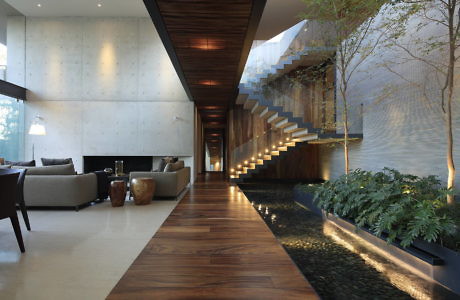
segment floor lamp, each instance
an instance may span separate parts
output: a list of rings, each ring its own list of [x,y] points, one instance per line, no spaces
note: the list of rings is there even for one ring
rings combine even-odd
[[[37,115],[32,122],[28,133],[30,135],[37,135],[42,136],[46,135],[46,129],[43,120],[43,118],[38,115]],[[34,143],[32,143],[32,160],[34,160]]]

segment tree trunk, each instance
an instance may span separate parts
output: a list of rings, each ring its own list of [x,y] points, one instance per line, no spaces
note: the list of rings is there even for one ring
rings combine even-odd
[[[345,169],[345,174],[349,174],[349,149],[348,130],[348,115],[347,108],[345,108],[344,119],[345,117],[344,124],[344,149]]]
[[[454,189],[455,185],[455,175],[456,173],[453,156],[453,139],[452,116],[452,104],[454,88],[455,55],[457,37],[455,33],[454,24],[456,5],[456,1],[449,1],[449,21],[448,19],[449,27],[449,60],[447,76],[448,99],[447,100],[446,116],[445,116],[447,140],[447,161],[448,173],[447,188]],[[456,204],[455,203],[454,195],[447,195],[447,203],[450,205]]]
[[[348,105],[346,96],[347,88],[347,83],[345,82],[341,84],[343,84],[343,89],[341,90],[343,105],[343,114],[342,114],[344,129],[344,150],[345,170],[345,174],[349,174],[349,140],[348,109]]]
[[[447,146],[447,156],[446,154],[447,161],[448,173],[447,188],[454,189],[455,185],[455,177],[456,173],[453,155],[453,139],[452,116],[452,105],[454,85],[454,70],[455,58],[452,58],[453,52],[452,53],[449,61],[448,82],[448,94],[445,120],[446,124]],[[447,195],[447,203],[451,205],[455,203],[454,195]],[[451,51],[455,51],[455,49],[451,49]]]
[[[452,120],[452,111],[453,86],[449,86],[449,94],[447,104],[446,116],[447,140],[447,159],[448,175],[447,188],[452,189],[455,187],[455,178],[456,172],[453,157],[453,143]],[[455,204],[454,195],[447,195],[447,203],[451,205]]]

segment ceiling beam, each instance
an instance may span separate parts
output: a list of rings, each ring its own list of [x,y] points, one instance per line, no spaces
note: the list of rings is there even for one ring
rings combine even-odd
[[[9,82],[2,80],[0,80],[0,94],[2,94],[16,99],[27,100],[27,92],[26,94],[27,89]]]
[[[162,17],[156,0],[143,0],[146,7],[156,28],[159,35],[175,69],[179,78],[188,97],[190,101],[194,101],[192,94],[188,85],[181,65],[176,52],[173,44],[168,33],[166,26]]]

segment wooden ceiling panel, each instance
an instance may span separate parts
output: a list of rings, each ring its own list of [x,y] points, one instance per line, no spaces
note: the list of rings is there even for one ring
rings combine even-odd
[[[237,94],[237,89],[252,42],[265,5],[266,0],[199,0],[195,1],[185,0],[143,0],[146,6],[185,89],[189,97],[195,102],[199,109],[203,106],[209,107],[217,105],[221,108],[213,113],[211,108],[202,113],[204,122],[225,122],[226,113],[222,114],[222,109],[227,110],[233,103]],[[209,117],[213,115],[223,115],[223,117]]]

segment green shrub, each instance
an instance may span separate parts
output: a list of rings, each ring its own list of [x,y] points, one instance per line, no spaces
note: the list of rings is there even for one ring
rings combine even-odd
[[[409,245],[417,238],[430,242],[436,241],[440,235],[447,235],[455,233],[455,226],[452,218],[440,209],[446,206],[446,194],[453,192],[441,187],[436,175],[421,178],[413,175],[402,174],[394,169],[385,168],[382,172],[374,173],[358,169],[333,181],[328,181],[316,189],[314,201],[323,209],[340,217],[351,219],[360,227],[367,226],[376,236],[381,236],[383,232],[388,234],[387,242],[392,242],[397,238],[401,239],[401,245],[405,247]]]

